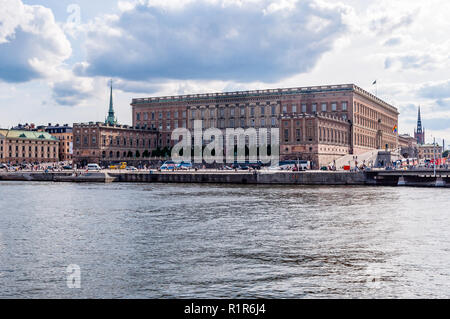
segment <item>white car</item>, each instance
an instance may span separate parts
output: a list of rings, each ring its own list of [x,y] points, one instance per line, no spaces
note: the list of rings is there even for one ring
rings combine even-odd
[[[136,167],[132,166],[128,166],[127,165],[126,170],[131,171],[137,171],[138,169]]]
[[[87,169],[89,171],[101,171],[101,167],[97,164],[88,164]]]

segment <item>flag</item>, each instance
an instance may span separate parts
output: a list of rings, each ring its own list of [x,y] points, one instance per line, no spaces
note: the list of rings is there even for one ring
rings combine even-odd
[[[393,133],[397,133],[398,131],[398,127],[396,124],[393,129]]]
[[[371,84],[373,85],[377,84],[377,80],[376,80]]]

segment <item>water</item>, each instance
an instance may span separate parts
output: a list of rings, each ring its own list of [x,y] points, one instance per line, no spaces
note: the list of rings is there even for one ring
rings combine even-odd
[[[346,187],[306,187],[201,185],[177,184],[73,184],[0,182],[0,298],[20,297],[35,298],[382,298],[450,297],[450,219],[449,208],[450,189]],[[81,289],[68,289],[66,266],[77,264],[81,270]]]

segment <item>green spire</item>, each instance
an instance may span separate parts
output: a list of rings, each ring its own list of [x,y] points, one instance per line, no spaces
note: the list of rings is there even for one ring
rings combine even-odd
[[[105,121],[105,123],[109,125],[113,125],[117,124],[117,119],[115,118],[115,114],[113,106],[113,102],[112,87],[112,80],[111,78],[110,87],[110,103],[109,108],[108,115]]]

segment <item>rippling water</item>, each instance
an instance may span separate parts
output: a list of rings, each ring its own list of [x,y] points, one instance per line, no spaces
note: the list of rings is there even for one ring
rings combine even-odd
[[[73,184],[0,182],[0,297],[93,298],[307,298],[450,297],[450,189],[407,188],[238,186],[177,184]],[[66,268],[72,263],[81,267],[81,289],[68,289]]]

